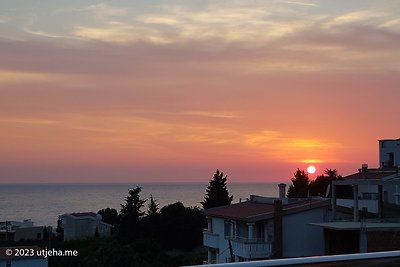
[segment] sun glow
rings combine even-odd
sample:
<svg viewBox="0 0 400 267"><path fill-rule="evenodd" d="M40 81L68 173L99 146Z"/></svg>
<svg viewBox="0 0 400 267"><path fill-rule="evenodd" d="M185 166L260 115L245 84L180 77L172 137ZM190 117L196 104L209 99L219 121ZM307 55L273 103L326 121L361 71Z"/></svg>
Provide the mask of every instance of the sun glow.
<svg viewBox="0 0 400 267"><path fill-rule="evenodd" d="M311 165L312 166L308 166L307 168L307 172L310 174L312 174L316 172L316 168L315 167Z"/></svg>

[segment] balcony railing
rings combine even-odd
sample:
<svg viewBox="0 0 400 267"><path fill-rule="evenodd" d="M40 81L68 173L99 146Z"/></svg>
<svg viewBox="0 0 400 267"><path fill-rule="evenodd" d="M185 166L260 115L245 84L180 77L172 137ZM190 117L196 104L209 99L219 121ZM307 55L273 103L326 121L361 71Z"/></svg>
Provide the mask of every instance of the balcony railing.
<svg viewBox="0 0 400 267"><path fill-rule="evenodd" d="M253 259L266 258L270 257L272 252L272 245L263 239L259 239L255 238L251 239L240 237L226 237L231 240L233 253L235 255L249 259Z"/></svg>
<svg viewBox="0 0 400 267"><path fill-rule="evenodd" d="M219 235L211 232L207 229L203 229L203 242L204 246L205 246L213 248L219 248Z"/></svg>

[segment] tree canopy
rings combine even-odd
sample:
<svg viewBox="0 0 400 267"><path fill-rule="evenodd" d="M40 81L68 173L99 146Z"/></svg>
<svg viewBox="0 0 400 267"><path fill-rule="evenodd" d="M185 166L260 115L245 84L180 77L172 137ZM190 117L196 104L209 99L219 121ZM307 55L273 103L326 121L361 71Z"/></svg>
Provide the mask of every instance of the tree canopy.
<svg viewBox="0 0 400 267"><path fill-rule="evenodd" d="M343 178L336 169L328 169L327 167L322 175L318 175L315 180L311 181L310 180L307 173L303 170L298 169L294 174L294 178L291 179L292 183L289 187L287 196L290 198L304 198L310 196L330 197L331 191L327 192L328 186L335 180L343 180ZM337 186L336 196L339 198L352 198L352 190L351 186Z"/></svg>
<svg viewBox="0 0 400 267"><path fill-rule="evenodd" d="M308 175L305 171L298 168L296 172L294 173L294 177L291 179L292 183L289 187L287 195L290 198L303 198L308 197L308 191L310 182L309 179Z"/></svg>
<svg viewBox="0 0 400 267"><path fill-rule="evenodd" d="M140 193L142 188L138 186L137 187L129 190L128 195L125 199L125 204L121 204L121 209L119 215L119 228L118 226L119 233L122 238L128 240L137 237L141 232L141 226L140 222L141 218L146 214L142 209L144 205L147 200L140 199Z"/></svg>
<svg viewBox="0 0 400 267"><path fill-rule="evenodd" d="M329 168L325 169L324 174L317 176L317 177L314 181L310 182L309 188L310 192L310 195L315 196L321 196L325 197L326 195L326 190L333 180L341 180L342 176L338 174L337 170L335 169L327 169Z"/></svg>
<svg viewBox="0 0 400 267"><path fill-rule="evenodd" d="M229 193L226 185L227 181L227 175L224 176L224 172L220 172L217 168L216 172L213 177L209 182L209 184L206 190L206 194L204 198L204 201L200 202L202 205L204 209L206 209L231 204L232 200L233 200L233 196L229 196Z"/></svg>

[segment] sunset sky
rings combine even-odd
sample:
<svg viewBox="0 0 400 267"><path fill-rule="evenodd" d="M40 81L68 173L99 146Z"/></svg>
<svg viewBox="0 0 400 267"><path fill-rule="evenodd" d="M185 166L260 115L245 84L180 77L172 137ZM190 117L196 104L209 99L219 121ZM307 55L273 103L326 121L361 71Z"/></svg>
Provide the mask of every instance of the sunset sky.
<svg viewBox="0 0 400 267"><path fill-rule="evenodd" d="M400 1L304 1L237 1L233 0L129 1L50 0L32 1L0 1L0 183L21 182L156 182L165 181L208 182L217 168L228 174L228 180L234 182L288 182L297 168L305 169L310 164L316 165L318 175L326 168L335 168L343 175L355 172L364 162L375 168L378 164L378 139L400 138Z"/></svg>

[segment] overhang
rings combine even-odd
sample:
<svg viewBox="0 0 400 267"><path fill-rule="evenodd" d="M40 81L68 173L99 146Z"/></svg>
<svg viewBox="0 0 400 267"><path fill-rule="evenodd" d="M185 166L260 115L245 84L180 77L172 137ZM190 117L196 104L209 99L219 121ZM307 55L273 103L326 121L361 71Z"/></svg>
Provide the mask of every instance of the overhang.
<svg viewBox="0 0 400 267"><path fill-rule="evenodd" d="M400 231L400 223L398 222L355 222L348 221L344 222L336 222L314 223L309 223L309 225L311 225L326 228L324 229L329 229L343 231L359 230L363 228L367 230L368 231Z"/></svg>

